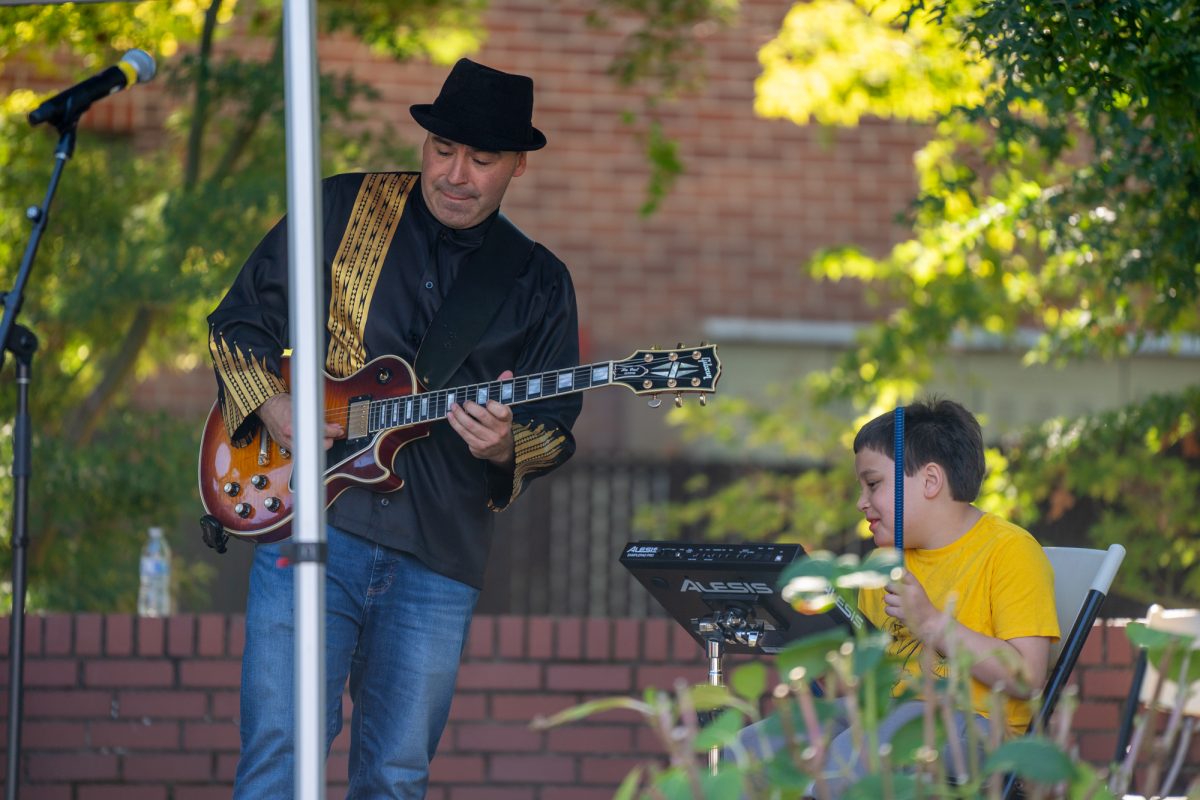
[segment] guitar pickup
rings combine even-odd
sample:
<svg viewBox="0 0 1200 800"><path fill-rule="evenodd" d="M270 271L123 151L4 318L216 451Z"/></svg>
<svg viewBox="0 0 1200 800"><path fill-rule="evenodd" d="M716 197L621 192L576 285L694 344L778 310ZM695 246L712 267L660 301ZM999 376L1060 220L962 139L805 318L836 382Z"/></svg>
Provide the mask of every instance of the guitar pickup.
<svg viewBox="0 0 1200 800"><path fill-rule="evenodd" d="M347 439L352 440L367 437L370 432L369 420L370 406L370 396L361 396L350 400L346 423Z"/></svg>
<svg viewBox="0 0 1200 800"><path fill-rule="evenodd" d="M257 455L257 462L259 466L264 466L270 463L270 435L265 425L262 425L260 434L259 451Z"/></svg>

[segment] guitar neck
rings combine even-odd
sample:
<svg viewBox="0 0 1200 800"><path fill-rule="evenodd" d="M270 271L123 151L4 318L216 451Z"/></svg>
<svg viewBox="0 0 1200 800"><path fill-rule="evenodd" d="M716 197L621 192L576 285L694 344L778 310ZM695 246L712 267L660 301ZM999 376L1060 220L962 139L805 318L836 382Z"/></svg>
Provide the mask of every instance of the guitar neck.
<svg viewBox="0 0 1200 800"><path fill-rule="evenodd" d="M510 379L419 393L398 397L370 401L368 424L370 433L441 420L447 417L451 406L472 401L484 406L490 399L505 405L515 405L584 391L613 383L613 361L604 361L591 364Z"/></svg>

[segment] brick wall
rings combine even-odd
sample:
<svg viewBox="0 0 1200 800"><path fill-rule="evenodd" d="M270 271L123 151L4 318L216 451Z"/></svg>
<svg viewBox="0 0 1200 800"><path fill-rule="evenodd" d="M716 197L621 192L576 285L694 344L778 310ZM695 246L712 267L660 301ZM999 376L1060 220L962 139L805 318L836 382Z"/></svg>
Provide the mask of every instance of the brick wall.
<svg viewBox="0 0 1200 800"><path fill-rule="evenodd" d="M30 616L27 621L27 655L21 796L27 800L210 800L228 797L237 758L237 689L243 633L240 616L182 615L163 621L120 615ZM528 729L529 720L598 696L634 693L651 686L669 687L678 676L697 683L706 680L707 664L695 643L673 622L657 620L482 616L475 620L447 730L433 768L432 800L597 800L611 797L616 784L641 757L660 750L649 731L627 715L608 714L587 723L541 732ZM1082 758L1104 764L1113 753L1120 708L1130 681L1132 656L1120 622L1108 622L1095 629L1074 675L1083 697L1074 728ZM345 733L335 744L328 768L331 797L336 797L345 772L347 741ZM3 618L0 640L7 649L9 620ZM1200 763L1200 742L1194 743L1191 764ZM6 651L2 681L8 678Z"/></svg>

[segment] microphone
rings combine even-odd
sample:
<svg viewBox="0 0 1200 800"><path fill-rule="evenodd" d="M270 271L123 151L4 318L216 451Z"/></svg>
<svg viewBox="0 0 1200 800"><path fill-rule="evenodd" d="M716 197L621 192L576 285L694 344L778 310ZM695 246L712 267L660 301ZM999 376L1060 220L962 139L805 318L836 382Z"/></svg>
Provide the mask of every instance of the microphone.
<svg viewBox="0 0 1200 800"><path fill-rule="evenodd" d="M43 103L27 116L32 126L48 121L56 126L78 117L96 101L134 84L148 82L156 73L156 66L153 57L143 50L135 49L127 51L119 63L61 92Z"/></svg>

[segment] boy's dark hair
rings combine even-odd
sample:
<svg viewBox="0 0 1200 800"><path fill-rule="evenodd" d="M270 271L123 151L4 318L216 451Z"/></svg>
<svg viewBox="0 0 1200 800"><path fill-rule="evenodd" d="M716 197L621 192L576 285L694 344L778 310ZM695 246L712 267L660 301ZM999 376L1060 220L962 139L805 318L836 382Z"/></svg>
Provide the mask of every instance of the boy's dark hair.
<svg viewBox="0 0 1200 800"><path fill-rule="evenodd" d="M904 423L904 473L913 476L918 469L930 463L937 463L945 470L953 499L962 502L973 502L977 496L985 473L984 449L981 428L975 416L959 403L946 399L931 398L906 405ZM888 412L871 420L860 429L854 440L853 449L856 454L866 448L895 459L895 427L894 412Z"/></svg>

